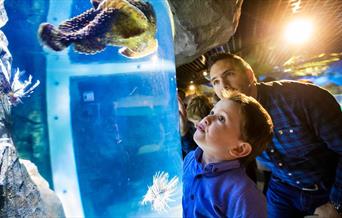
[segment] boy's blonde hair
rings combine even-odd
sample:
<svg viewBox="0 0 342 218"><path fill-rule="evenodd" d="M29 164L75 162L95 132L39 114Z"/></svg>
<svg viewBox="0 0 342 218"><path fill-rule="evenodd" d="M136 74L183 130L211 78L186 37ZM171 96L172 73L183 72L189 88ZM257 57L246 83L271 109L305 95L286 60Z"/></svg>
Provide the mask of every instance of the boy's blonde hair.
<svg viewBox="0 0 342 218"><path fill-rule="evenodd" d="M267 144L271 141L273 133L273 125L271 117L268 113L262 106L259 102L252 97L247 96L242 93L235 91L224 91L223 97L236 103L240 105L241 115L242 113L241 134L241 139L249 143L252 148L252 152L247 156L240 159L241 164L245 164L252 160L257 156L261 154L264 149L265 151Z"/></svg>

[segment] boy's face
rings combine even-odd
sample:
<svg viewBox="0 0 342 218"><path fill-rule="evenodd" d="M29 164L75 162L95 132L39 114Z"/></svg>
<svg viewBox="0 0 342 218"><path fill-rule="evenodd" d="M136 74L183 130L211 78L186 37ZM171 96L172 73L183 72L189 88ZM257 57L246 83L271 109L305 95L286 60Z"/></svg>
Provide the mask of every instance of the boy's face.
<svg viewBox="0 0 342 218"><path fill-rule="evenodd" d="M242 118L240 110L240 105L232 101L227 99L223 99L218 102L214 107L210 113L210 115L206 116L197 126L196 131L194 135L194 139L201 149L209 156L213 158L218 161L230 159L228 152L231 149L239 145L242 141L240 138L241 134L240 129Z"/></svg>
<svg viewBox="0 0 342 218"><path fill-rule="evenodd" d="M244 72L237 67L232 64L232 63L233 62L228 59L222 59L213 64L211 68L210 69L210 80L215 92L217 96L221 99L223 98L222 93L223 90L237 90L247 95L250 95L249 90L249 86L250 82L247 77L245 72Z"/></svg>

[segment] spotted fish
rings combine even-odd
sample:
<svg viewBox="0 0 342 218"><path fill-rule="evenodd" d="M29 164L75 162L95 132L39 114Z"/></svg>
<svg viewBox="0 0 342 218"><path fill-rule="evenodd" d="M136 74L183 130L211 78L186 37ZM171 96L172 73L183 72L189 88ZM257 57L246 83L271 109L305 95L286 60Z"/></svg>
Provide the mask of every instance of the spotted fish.
<svg viewBox="0 0 342 218"><path fill-rule="evenodd" d="M38 35L42 44L56 51L61 51L73 44L75 51L85 54L95 54L104 50L108 46L117 46L122 47L119 51L122 55L131 58L139 58L153 53L157 50L158 44L156 38L156 18L154 10L151 4L147 2L139 0L91 0L93 7L83 13L64 22L57 26L47 23L42 23L39 28Z"/></svg>

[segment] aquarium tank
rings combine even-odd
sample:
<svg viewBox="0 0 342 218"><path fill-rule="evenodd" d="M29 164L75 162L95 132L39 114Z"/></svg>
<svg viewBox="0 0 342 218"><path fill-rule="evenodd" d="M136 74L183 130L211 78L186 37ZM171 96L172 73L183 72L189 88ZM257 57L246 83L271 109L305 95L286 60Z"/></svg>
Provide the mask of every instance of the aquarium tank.
<svg viewBox="0 0 342 218"><path fill-rule="evenodd" d="M32 160L61 200L67 217L181 217L181 186L182 162L178 120L173 40L172 18L167 0L121 1L105 0L12 0L4 2L9 21L4 29L14 60L13 65L25 70L41 82L36 91L13 110L13 139L21 157Z"/></svg>

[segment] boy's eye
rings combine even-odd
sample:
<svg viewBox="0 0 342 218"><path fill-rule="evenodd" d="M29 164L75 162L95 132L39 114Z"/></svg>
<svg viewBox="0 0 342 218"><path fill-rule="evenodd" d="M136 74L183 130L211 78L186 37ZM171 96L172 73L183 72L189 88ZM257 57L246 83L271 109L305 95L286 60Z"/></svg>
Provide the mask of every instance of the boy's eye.
<svg viewBox="0 0 342 218"><path fill-rule="evenodd" d="M212 111L210 111L209 115L214 115L214 112Z"/></svg>
<svg viewBox="0 0 342 218"><path fill-rule="evenodd" d="M220 122L225 122L225 117L223 116L219 116L218 119Z"/></svg>

